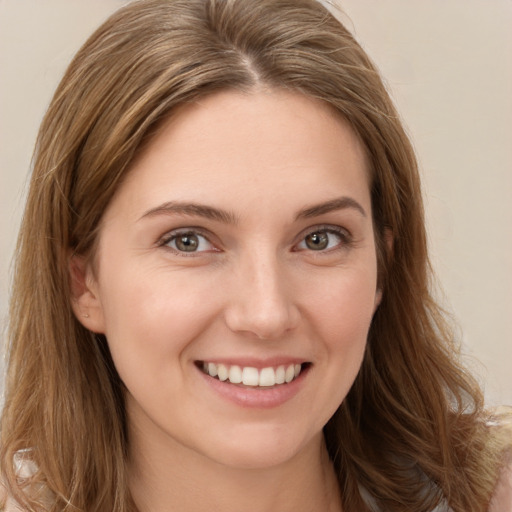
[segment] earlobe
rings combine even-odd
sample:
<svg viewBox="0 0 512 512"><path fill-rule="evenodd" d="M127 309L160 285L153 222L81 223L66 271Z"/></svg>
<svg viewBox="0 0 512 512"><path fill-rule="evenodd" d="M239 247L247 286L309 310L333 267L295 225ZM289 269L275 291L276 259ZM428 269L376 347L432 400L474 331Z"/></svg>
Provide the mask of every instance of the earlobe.
<svg viewBox="0 0 512 512"><path fill-rule="evenodd" d="M91 331L97 333L104 333L104 316L96 280L93 273L90 263L83 257L74 254L70 256L68 265L70 278L71 298L71 302L72 308L77 319L82 325Z"/></svg>
<svg viewBox="0 0 512 512"><path fill-rule="evenodd" d="M375 313L379 306L382 300L382 291L379 287L376 291L374 303L374 308L373 312L375 315Z"/></svg>

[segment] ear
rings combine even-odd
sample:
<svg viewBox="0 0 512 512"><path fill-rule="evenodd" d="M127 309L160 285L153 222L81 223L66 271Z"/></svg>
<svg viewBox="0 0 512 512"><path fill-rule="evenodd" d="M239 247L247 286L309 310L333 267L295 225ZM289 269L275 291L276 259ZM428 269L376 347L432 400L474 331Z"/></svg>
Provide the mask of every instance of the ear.
<svg viewBox="0 0 512 512"><path fill-rule="evenodd" d="M393 253L394 237L391 228L388 227L384 229L384 237L385 249L390 257L392 257ZM383 294L383 290L380 284L376 291L374 305L374 314L377 309L381 303Z"/></svg>
<svg viewBox="0 0 512 512"><path fill-rule="evenodd" d="M71 295L71 303L75 316L82 325L92 332L104 334L105 323L102 304L100 299L97 281L90 263L83 257L74 254L70 256L68 265L70 277Z"/></svg>
<svg viewBox="0 0 512 512"><path fill-rule="evenodd" d="M394 235L392 230L389 226L384 229L384 241L388 252L391 256L393 255L394 241Z"/></svg>

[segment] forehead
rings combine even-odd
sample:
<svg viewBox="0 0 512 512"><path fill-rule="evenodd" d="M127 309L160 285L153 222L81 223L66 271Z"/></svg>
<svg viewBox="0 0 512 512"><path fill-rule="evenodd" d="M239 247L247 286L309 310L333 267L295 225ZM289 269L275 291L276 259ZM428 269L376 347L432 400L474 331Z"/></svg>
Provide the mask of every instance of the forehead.
<svg viewBox="0 0 512 512"><path fill-rule="evenodd" d="M141 202L176 200L192 200L211 203L215 199L231 201L242 194L246 194L246 205L251 205L250 198L254 197L256 206L262 207L266 200L283 200L285 196L310 197L312 202L345 192L369 198L369 173L364 149L358 137L345 120L324 103L298 93L279 90L262 90L255 92L245 93L230 91L216 93L179 108L159 128L135 160L123 185L117 195L125 197L134 206ZM333 188L339 189L334 195Z"/></svg>

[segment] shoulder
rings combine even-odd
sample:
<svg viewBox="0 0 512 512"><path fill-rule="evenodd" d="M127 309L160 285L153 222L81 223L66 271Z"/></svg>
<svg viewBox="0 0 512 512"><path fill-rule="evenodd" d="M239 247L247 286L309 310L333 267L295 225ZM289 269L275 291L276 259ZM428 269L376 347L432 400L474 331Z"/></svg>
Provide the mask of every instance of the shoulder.
<svg viewBox="0 0 512 512"><path fill-rule="evenodd" d="M0 510L3 512L23 512L23 509L9 496L5 487L2 481L0 479Z"/></svg>
<svg viewBox="0 0 512 512"><path fill-rule="evenodd" d="M512 407L500 407L495 410L487 423L489 427L495 431L500 443L503 447L504 458L503 459L503 465L490 505L489 512L512 512Z"/></svg>
<svg viewBox="0 0 512 512"><path fill-rule="evenodd" d="M28 479L37 472L37 467L31 459L32 450L28 449L24 449L15 453L14 458L14 464L16 475L20 480ZM24 512L25 509L12 497L6 487L5 480L1 474L0 477L0 512Z"/></svg>
<svg viewBox="0 0 512 512"><path fill-rule="evenodd" d="M490 503L489 512L512 512L512 456L504 468L503 468L492 498Z"/></svg>

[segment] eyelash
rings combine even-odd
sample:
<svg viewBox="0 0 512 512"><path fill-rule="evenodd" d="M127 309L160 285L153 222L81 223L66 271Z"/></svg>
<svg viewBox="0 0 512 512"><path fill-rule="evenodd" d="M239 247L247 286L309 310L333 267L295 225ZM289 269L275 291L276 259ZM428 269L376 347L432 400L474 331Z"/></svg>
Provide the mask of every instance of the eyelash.
<svg viewBox="0 0 512 512"><path fill-rule="evenodd" d="M190 235L204 239L207 243L213 247L215 247L213 243L210 241L208 236L200 228L190 227L191 228L178 229L164 235L157 245L185 257L195 256L198 254L202 254L206 252L220 252L216 249L199 251L189 251L189 252L180 250L169 245L180 237L190 236Z"/></svg>
<svg viewBox="0 0 512 512"><path fill-rule="evenodd" d="M301 244L306 244L306 237L317 234L321 234L336 235L339 240L336 246L325 249L315 250L307 247L295 249L297 251L310 251L308 252L323 254L348 248L353 245L353 238L350 232L344 228L334 225L320 225L309 229L301 235L300 242L293 247L297 247Z"/></svg>
<svg viewBox="0 0 512 512"><path fill-rule="evenodd" d="M319 225L311 228L301 234L300 241L294 245L293 252L306 251L314 253L328 253L350 247L353 243L353 238L349 231L339 226L331 225ZM181 256L189 257L208 252L220 252L210 240L208 235L200 228L191 227L176 230L166 234L165 236L161 238L157 245L165 248ZM192 235L203 239L214 248L200 251L185 251L168 245L180 238L188 235ZM333 247L316 250L306 246L302 248L298 247L301 244L307 244L306 240L308 236L316 235L314 234L321 234L335 235L339 238L339 242Z"/></svg>

